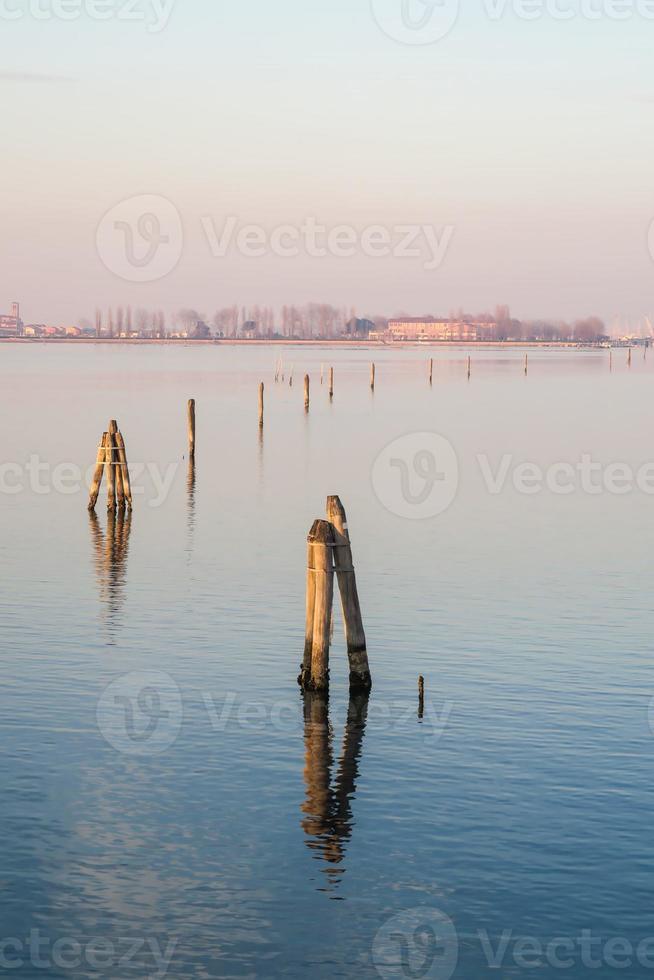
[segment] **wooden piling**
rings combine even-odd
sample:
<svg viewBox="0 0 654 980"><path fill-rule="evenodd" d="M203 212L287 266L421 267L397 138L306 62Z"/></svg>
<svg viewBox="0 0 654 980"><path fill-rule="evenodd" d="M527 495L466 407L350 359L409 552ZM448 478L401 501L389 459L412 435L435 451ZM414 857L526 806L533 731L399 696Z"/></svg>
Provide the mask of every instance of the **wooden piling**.
<svg viewBox="0 0 654 980"><path fill-rule="evenodd" d="M188 429L189 455L191 458L195 458L196 437L196 406L195 399L190 399L188 403L187 418L188 416Z"/></svg>
<svg viewBox="0 0 654 980"><path fill-rule="evenodd" d="M305 642L305 660L299 680L305 689L320 691L328 690L329 684L329 654L333 593L334 563L333 559L334 531L332 526L328 521L316 520L308 536L309 552L309 563L307 573L307 639L311 632L311 644L310 665L307 665L307 642ZM310 614L310 596L313 596L313 615Z"/></svg>
<svg viewBox="0 0 654 980"><path fill-rule="evenodd" d="M259 427L262 429L264 426L265 404L265 386L263 382L259 386Z"/></svg>
<svg viewBox="0 0 654 980"><path fill-rule="evenodd" d="M133 508L133 499L131 487L131 483L124 439L121 432L119 430L115 436L116 441L118 461L119 465L118 470L121 475L125 500L130 510Z"/></svg>
<svg viewBox="0 0 654 980"><path fill-rule="evenodd" d="M98 448L96 466L92 480L88 508L89 512L94 512L96 506L100 491L105 468L106 452L106 446L108 434L106 431L102 437L101 442Z"/></svg>
<svg viewBox="0 0 654 980"><path fill-rule="evenodd" d="M433 385L433 357L429 362L429 382L430 386Z"/></svg>
<svg viewBox="0 0 654 980"><path fill-rule="evenodd" d="M631 367L632 365L632 349L630 346L628 353L628 366Z"/></svg>
<svg viewBox="0 0 654 980"><path fill-rule="evenodd" d="M529 362L528 355L529 354L525 355L524 372L525 376L529 375L528 374L528 370Z"/></svg>
<svg viewBox="0 0 654 980"><path fill-rule="evenodd" d="M114 434L117 429L117 424L113 419L109 425L109 429L106 442L106 466L105 464L107 479L107 510L114 513L116 509L116 469L115 464Z"/></svg>
<svg viewBox="0 0 654 980"><path fill-rule="evenodd" d="M418 713L421 720L424 716L425 692L425 681L423 676L421 675L418 680L419 698L419 709Z"/></svg>
<svg viewBox="0 0 654 980"><path fill-rule="evenodd" d="M113 467L115 475L116 499L117 507L119 511L124 511L126 506L123 473L119 458L117 437L118 433L117 421L112 421L110 425L109 436L111 440L113 463Z"/></svg>
<svg viewBox="0 0 654 980"><path fill-rule="evenodd" d="M470 380L471 376L471 358L469 355L468 359L467 376L468 380Z"/></svg>
<svg viewBox="0 0 654 980"><path fill-rule="evenodd" d="M308 413L310 409L310 377L307 373L304 380L304 402L305 412Z"/></svg>
<svg viewBox="0 0 654 980"><path fill-rule="evenodd" d="M372 391L375 392L376 374L376 366L373 362L371 365L370 386Z"/></svg>
<svg viewBox="0 0 654 980"><path fill-rule="evenodd" d="M338 495L327 498L327 517L333 527L334 541L334 561L341 599L350 671L350 688L354 691L369 691L372 685L365 634L358 593L346 512Z"/></svg>
<svg viewBox="0 0 654 980"><path fill-rule="evenodd" d="M330 369L329 392L329 396L332 400L334 396L334 369L332 366Z"/></svg>

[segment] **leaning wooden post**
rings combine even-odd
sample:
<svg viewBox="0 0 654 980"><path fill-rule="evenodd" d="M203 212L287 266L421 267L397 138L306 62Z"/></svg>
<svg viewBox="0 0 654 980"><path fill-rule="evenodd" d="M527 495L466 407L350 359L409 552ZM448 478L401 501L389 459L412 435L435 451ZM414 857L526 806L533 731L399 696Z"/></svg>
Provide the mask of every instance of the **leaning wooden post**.
<svg viewBox="0 0 654 980"><path fill-rule="evenodd" d="M125 494L122 468L119 460L117 434L118 430L117 421L113 420L110 425L109 436L111 441L112 453L112 463L115 476L115 481L117 504L118 509L122 512L125 508Z"/></svg>
<svg viewBox="0 0 654 980"><path fill-rule="evenodd" d="M304 400L305 412L309 413L310 407L310 376L307 374L304 381Z"/></svg>
<svg viewBox="0 0 654 980"><path fill-rule="evenodd" d="M376 377L376 365L372 362L371 367L370 386L373 393L375 389Z"/></svg>
<svg viewBox="0 0 654 980"><path fill-rule="evenodd" d="M328 690L329 684L329 656L333 595L334 561L333 557L334 529L328 521L317 520L312 527L308 537L310 562L307 577L307 609L309 609L309 597L313 591L313 616L310 667L308 674L306 668L306 642L305 645L305 660L300 680L305 688L316 691ZM309 614L307 620L307 635L309 631Z"/></svg>
<svg viewBox="0 0 654 980"><path fill-rule="evenodd" d="M341 599L350 670L350 689L356 691L368 691L372 686L366 640L359 599L346 514L343 504L338 496L330 496L327 500L327 516L334 528L334 560Z"/></svg>
<svg viewBox="0 0 654 980"><path fill-rule="evenodd" d="M115 438L116 440L119 469L122 479L125 500L131 511L133 507L133 500L131 487L131 483L124 439L121 432L117 431Z"/></svg>
<svg viewBox="0 0 654 980"><path fill-rule="evenodd" d="M107 508L109 512L115 512L116 508L116 469L114 465L115 460L114 441L113 437L114 427L117 429L116 423L112 420L109 426L109 430L106 443L106 460L107 484Z"/></svg>
<svg viewBox="0 0 654 980"><path fill-rule="evenodd" d="M334 369L332 366L330 369L329 392L330 399L333 399L334 395Z"/></svg>
<svg viewBox="0 0 654 980"><path fill-rule="evenodd" d="M106 450L106 446L108 433L104 432L102 437L101 442L98 448L96 466L92 480L89 499L88 510L92 513L95 509L100 491L105 468Z"/></svg>
<svg viewBox="0 0 654 980"><path fill-rule="evenodd" d="M196 430L196 406L195 399L190 399L188 403L188 428L189 454L191 458L195 458Z"/></svg>
<svg viewBox="0 0 654 980"><path fill-rule="evenodd" d="M264 426L264 419L265 405L264 401L265 395L265 386L263 382L259 386L259 427L262 429Z"/></svg>

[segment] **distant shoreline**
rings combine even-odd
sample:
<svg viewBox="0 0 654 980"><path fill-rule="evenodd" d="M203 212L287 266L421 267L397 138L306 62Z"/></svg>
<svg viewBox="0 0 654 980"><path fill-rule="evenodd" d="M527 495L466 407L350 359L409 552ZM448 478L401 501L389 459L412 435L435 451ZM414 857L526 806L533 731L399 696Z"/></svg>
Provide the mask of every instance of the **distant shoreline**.
<svg viewBox="0 0 654 980"><path fill-rule="evenodd" d="M283 347L294 346L303 347L362 348L385 350L408 348L456 348L461 347L479 349L527 348L566 349L607 349L608 345L588 344L572 341L397 341L390 343L365 340L297 340L283 339L279 340L267 339L251 340L225 339L193 340L173 338L167 339L125 339L65 337L36 338L26 337L0 337L0 344L45 345L56 345L69 344L73 345L90 344L106 346L184 346L188 347L203 346L266 347ZM620 342L616 342L615 346L629 346Z"/></svg>

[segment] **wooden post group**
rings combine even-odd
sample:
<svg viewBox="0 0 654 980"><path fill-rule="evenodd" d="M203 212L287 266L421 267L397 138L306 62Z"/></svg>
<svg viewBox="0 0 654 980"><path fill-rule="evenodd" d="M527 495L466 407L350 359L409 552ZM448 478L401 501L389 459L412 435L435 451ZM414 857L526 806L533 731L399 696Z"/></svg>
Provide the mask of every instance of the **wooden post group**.
<svg viewBox="0 0 654 980"><path fill-rule="evenodd" d="M107 477L107 509L111 513L133 507L132 491L124 439L115 420L110 420L108 431L103 434L97 454L96 465L91 485L88 508L91 513L95 510L105 472Z"/></svg>
<svg viewBox="0 0 654 980"><path fill-rule="evenodd" d="M306 603L306 623L304 657L298 681L305 690L326 691L329 687L329 653L331 634L335 571L337 576L342 606L349 663L350 688L354 691L370 691L372 684L365 637L346 515L339 497L331 495L327 502L327 520L316 520L309 533Z"/></svg>

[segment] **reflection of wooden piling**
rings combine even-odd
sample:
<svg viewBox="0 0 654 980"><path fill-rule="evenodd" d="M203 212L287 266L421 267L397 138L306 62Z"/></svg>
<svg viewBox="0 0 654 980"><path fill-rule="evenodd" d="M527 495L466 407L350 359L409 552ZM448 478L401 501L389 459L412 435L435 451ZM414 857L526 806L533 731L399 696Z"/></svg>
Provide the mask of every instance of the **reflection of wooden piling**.
<svg viewBox="0 0 654 980"><path fill-rule="evenodd" d="M305 412L309 413L310 407L310 378L307 373L304 380L304 402Z"/></svg>
<svg viewBox="0 0 654 980"><path fill-rule="evenodd" d="M333 735L329 717L329 705L326 694L305 692L304 697L305 782L306 798L302 808L303 817L302 826L308 838L308 847L325 861L327 874L332 885L336 886L342 877L342 864L345 858L345 846L352 834L353 822L352 804L355 797L367 718L368 695L350 696L341 753L335 779L330 778L333 761Z"/></svg>
<svg viewBox="0 0 654 980"><path fill-rule="evenodd" d="M329 385L329 396L332 400L334 396L334 367L330 368Z"/></svg>
<svg viewBox="0 0 654 980"><path fill-rule="evenodd" d="M265 405L264 401L265 397L265 386L263 382L259 386L259 398L258 402L259 408L259 427L262 428L264 427L264 419Z"/></svg>
<svg viewBox="0 0 654 980"><path fill-rule="evenodd" d="M100 491L105 468L106 452L106 445L108 436L108 432L104 432L102 438L100 445L98 448L96 466L93 477L90 492L88 508L90 512L94 511L96 506Z"/></svg>
<svg viewBox="0 0 654 980"><path fill-rule="evenodd" d="M114 437L117 426L116 422L112 420L110 423L106 446L106 461L107 483L107 509L110 513L116 510L116 471L115 462L116 458L114 446Z"/></svg>
<svg viewBox="0 0 654 980"><path fill-rule="evenodd" d="M195 399L190 399L188 403L187 413L188 431L189 453L190 457L195 458L196 438L196 406Z"/></svg>
<svg viewBox="0 0 654 980"><path fill-rule="evenodd" d="M309 559L307 575L307 639L305 643L305 659L299 681L307 689L318 691L327 690L329 685L329 654L333 597L333 586L334 568L333 557L334 531L329 521L317 520L312 527L308 537L309 549ZM308 638L311 634L311 646L310 665L308 674L306 665ZM313 595L313 614L311 614L310 595Z"/></svg>
<svg viewBox="0 0 654 980"><path fill-rule="evenodd" d="M334 539L334 561L341 598L350 670L350 686L353 691L361 690L365 691L370 690L372 684L367 651L367 646L358 593L346 513L339 496L329 496L327 502L327 516L333 527Z"/></svg>
<svg viewBox="0 0 654 980"><path fill-rule="evenodd" d="M373 362L371 365L370 386L373 393L375 389L376 379L376 366Z"/></svg>

